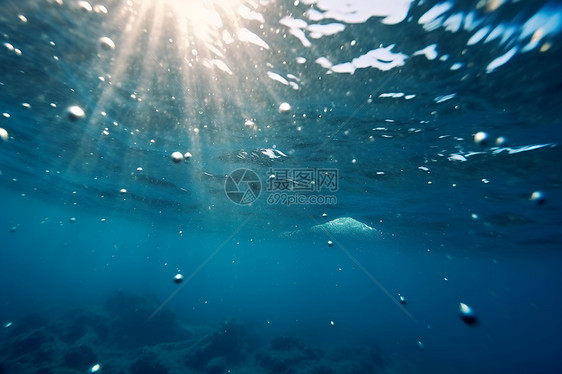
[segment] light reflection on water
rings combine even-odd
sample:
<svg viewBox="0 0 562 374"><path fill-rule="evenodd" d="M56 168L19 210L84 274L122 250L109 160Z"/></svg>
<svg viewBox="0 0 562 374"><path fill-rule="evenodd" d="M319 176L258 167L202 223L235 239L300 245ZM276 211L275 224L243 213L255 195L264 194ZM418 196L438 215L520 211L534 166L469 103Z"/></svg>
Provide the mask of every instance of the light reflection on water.
<svg viewBox="0 0 562 374"><path fill-rule="evenodd" d="M556 3L485 1L472 8L457 2L371 1L206 1L202 2L130 0L95 4L57 1L20 3L8 2L6 16L2 61L6 69L2 94L15 105L6 106L2 126L11 137L4 172L27 171L19 179L43 174L72 203L79 186L89 186L88 201L128 200L127 204L147 206L159 205L199 212L236 209L228 205L222 186L224 176L239 166L253 167L266 178L266 170L259 165L275 160L233 159L227 155L277 150L287 155L287 167L340 167L343 192L371 205L369 192L381 188L396 189L405 180L418 180L410 170L446 168L450 173L457 169L452 164L498 155L504 158L555 146L556 139L541 137L539 132L524 134L507 126L511 119L493 102L497 93L516 92L505 85L517 69L526 69L522 77L532 82L532 66L519 67L516 58L551 59L561 27L561 11ZM494 138L508 140L504 147L482 147L471 140L474 133L488 130ZM170 156L175 151L192 153L188 166L172 164ZM26 78L45 82L41 90L25 90L21 84ZM526 114L530 118L555 115L530 105ZM488 124L474 119L479 110L496 129L487 129ZM76 106L85 112L80 117L67 110ZM280 104L289 102L291 110L279 111ZM456 182L463 181L464 173L450 176ZM21 161L35 159L21 168ZM395 148L409 151L396 155ZM543 107L554 107L542 99ZM127 189L126 197L117 191ZM34 127L37 122L49 126Z"/></svg>

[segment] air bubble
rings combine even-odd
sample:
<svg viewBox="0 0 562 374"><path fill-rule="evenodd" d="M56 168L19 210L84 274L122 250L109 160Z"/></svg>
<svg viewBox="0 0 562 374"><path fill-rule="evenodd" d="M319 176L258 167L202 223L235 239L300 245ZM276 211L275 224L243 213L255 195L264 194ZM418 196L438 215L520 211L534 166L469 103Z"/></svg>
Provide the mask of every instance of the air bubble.
<svg viewBox="0 0 562 374"><path fill-rule="evenodd" d="M95 13L100 14L107 14L108 12L107 8L105 6L98 4L96 4L93 9Z"/></svg>
<svg viewBox="0 0 562 374"><path fill-rule="evenodd" d="M175 151L177 152L173 152L171 156L172 160L174 163L178 163L182 161L183 159L183 154L181 152Z"/></svg>
<svg viewBox="0 0 562 374"><path fill-rule="evenodd" d="M115 45L113 41L113 40L108 37L102 37L99 39L99 43L102 49L107 50L113 50L115 49Z"/></svg>
<svg viewBox="0 0 562 374"><path fill-rule="evenodd" d="M250 120L246 120L244 124L244 126L248 129L254 130L258 128L257 127L254 121Z"/></svg>
<svg viewBox="0 0 562 374"><path fill-rule="evenodd" d="M489 136L486 132L480 131L481 132L477 132L474 136L474 142L479 145L484 146L486 146L488 142Z"/></svg>
<svg viewBox="0 0 562 374"><path fill-rule="evenodd" d="M78 1L77 6L83 11L90 13L93 9L90 3L86 1Z"/></svg>
<svg viewBox="0 0 562 374"><path fill-rule="evenodd" d="M4 142L8 140L9 139L9 135L7 131L3 128L0 128L0 141L4 141Z"/></svg>
<svg viewBox="0 0 562 374"><path fill-rule="evenodd" d="M506 138L502 136L496 138L495 145L499 147L505 146L507 142Z"/></svg>
<svg viewBox="0 0 562 374"><path fill-rule="evenodd" d="M83 109L81 107L77 106L72 106L67 109L68 117L71 121L77 121L84 118L85 117L85 113Z"/></svg>
<svg viewBox="0 0 562 374"><path fill-rule="evenodd" d="M103 366L99 363L96 363L90 367L89 372L90 373L96 373L100 371L102 367Z"/></svg>
<svg viewBox="0 0 562 374"><path fill-rule="evenodd" d="M476 315L475 314L471 307L466 304L461 302L460 304L459 302L459 314L461 318L466 324L471 325L475 324L477 321Z"/></svg>
<svg viewBox="0 0 562 374"><path fill-rule="evenodd" d="M286 114L290 113L291 109L291 105L286 102L284 102L280 104L278 110L280 114Z"/></svg>
<svg viewBox="0 0 562 374"><path fill-rule="evenodd" d="M532 201L539 205L541 205L545 204L546 200L545 199L544 193L540 191L535 191L531 194L530 199L530 201Z"/></svg>
<svg viewBox="0 0 562 374"><path fill-rule="evenodd" d="M183 275L179 273L174 276L174 283L179 284L183 281Z"/></svg>

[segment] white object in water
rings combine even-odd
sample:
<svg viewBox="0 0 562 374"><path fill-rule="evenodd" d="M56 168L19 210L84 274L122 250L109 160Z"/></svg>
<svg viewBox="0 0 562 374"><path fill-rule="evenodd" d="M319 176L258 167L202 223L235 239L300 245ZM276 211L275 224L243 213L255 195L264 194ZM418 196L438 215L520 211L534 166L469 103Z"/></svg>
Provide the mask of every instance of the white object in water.
<svg viewBox="0 0 562 374"><path fill-rule="evenodd" d="M288 114L291 110L291 105L286 102L284 102L279 105L279 109L278 109L280 114Z"/></svg>
<svg viewBox="0 0 562 374"><path fill-rule="evenodd" d="M85 116L85 112L81 107L77 106L70 106L67 110L69 119L72 121L77 121L84 118Z"/></svg>
<svg viewBox="0 0 562 374"><path fill-rule="evenodd" d="M181 283L183 280L183 275L179 273L174 276L174 282L177 284Z"/></svg>
<svg viewBox="0 0 562 374"><path fill-rule="evenodd" d="M183 154L181 152L175 151L177 152L173 152L171 156L173 162L178 163L182 161L183 159Z"/></svg>
<svg viewBox="0 0 562 374"><path fill-rule="evenodd" d="M466 304L461 302L460 304L459 302L459 313L461 318L466 324L471 325L475 323L476 323L476 316L472 308Z"/></svg>
<svg viewBox="0 0 562 374"><path fill-rule="evenodd" d="M487 133L482 131L478 132L474 135L474 142L479 145L484 146L486 145L489 137Z"/></svg>
<svg viewBox="0 0 562 374"><path fill-rule="evenodd" d="M9 137L8 131L3 128L0 128L0 141L7 141Z"/></svg>

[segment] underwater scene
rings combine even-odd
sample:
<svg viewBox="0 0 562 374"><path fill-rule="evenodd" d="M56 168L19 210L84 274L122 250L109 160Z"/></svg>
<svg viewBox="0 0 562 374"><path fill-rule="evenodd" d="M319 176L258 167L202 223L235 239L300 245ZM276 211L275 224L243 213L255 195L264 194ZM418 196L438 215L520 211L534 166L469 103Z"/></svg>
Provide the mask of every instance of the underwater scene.
<svg viewBox="0 0 562 374"><path fill-rule="evenodd" d="M0 374L70 374L74 373L163 374L558 373L562 365L562 2L553 0L0 0Z"/></svg>

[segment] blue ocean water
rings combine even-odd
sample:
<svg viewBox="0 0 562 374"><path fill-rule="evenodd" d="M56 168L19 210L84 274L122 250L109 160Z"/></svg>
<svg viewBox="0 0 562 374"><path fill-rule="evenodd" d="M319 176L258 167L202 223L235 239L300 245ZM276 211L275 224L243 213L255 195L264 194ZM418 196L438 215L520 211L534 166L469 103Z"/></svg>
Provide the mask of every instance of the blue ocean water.
<svg viewBox="0 0 562 374"><path fill-rule="evenodd" d="M489 373L550 373L562 371L561 222L562 175L560 143L562 3L551 1L296 0L124 1L2 0L0 10L0 373Z"/></svg>

